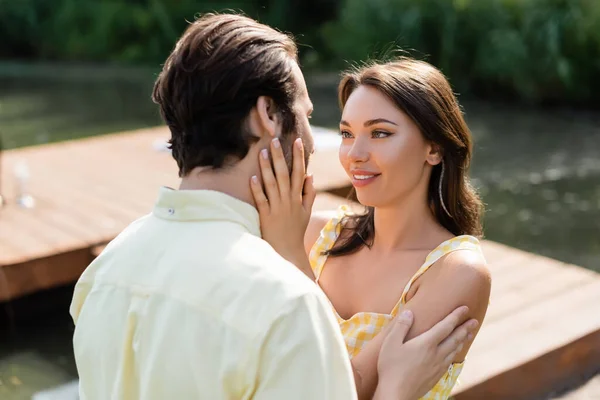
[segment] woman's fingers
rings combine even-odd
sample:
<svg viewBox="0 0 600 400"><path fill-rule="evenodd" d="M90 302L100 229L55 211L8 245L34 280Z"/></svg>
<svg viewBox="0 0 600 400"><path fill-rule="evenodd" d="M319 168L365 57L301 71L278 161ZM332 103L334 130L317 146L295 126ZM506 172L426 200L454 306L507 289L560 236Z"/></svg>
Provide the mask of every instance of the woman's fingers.
<svg viewBox="0 0 600 400"><path fill-rule="evenodd" d="M268 149L263 149L260 154L260 166L264 190L264 193L270 204L270 208L276 207L280 202L295 201L301 201L304 208L308 210L312 208L316 194L311 178L306 177L303 142L298 138L293 145L293 152L292 173L290 174L286 160L279 139L276 138L271 141L270 151L273 162L271 165Z"/></svg>
<svg viewBox="0 0 600 400"><path fill-rule="evenodd" d="M268 200L273 204L277 204L280 200L278 184L273 173L269 156L268 149L264 149L260 151L259 162L264 187Z"/></svg>
<svg viewBox="0 0 600 400"><path fill-rule="evenodd" d="M250 184L252 194L258 211L261 216L266 216L270 213L270 209L268 200L259 181L257 176L252 176Z"/></svg>
<svg viewBox="0 0 600 400"><path fill-rule="evenodd" d="M303 206L305 210L310 212L314 203L316 196L316 191L314 187L313 180L313 175L308 175L304 181L304 188L303 192L302 199Z"/></svg>
<svg viewBox="0 0 600 400"><path fill-rule="evenodd" d="M470 319L455 329L445 340L440 343L439 348L440 353L445 356L453 353L456 354L462 350L464 343L471 340L479 324L476 319Z"/></svg>
<svg viewBox="0 0 600 400"><path fill-rule="evenodd" d="M282 199L286 199L289 197L290 187L290 175L289 171L281 146L281 144L278 138L274 138L271 142L271 150L273 161L273 165L278 186L280 197Z"/></svg>
<svg viewBox="0 0 600 400"><path fill-rule="evenodd" d="M304 150L302 140L299 138L294 141L293 147L293 157L292 180L292 186L291 190L293 195L299 194L302 195L302 188L306 189L305 185L306 167L305 169Z"/></svg>
<svg viewBox="0 0 600 400"><path fill-rule="evenodd" d="M422 334L423 338L430 340L433 344L438 345L451 336L457 336L456 334L452 335L456 328L464 321L468 314L469 308L465 306L461 306L456 309L428 331Z"/></svg>

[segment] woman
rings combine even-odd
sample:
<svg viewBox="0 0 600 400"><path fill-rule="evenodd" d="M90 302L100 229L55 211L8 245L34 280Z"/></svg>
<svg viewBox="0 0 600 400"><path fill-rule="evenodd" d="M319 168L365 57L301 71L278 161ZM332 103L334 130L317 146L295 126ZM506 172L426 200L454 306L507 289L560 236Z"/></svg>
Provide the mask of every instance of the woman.
<svg viewBox="0 0 600 400"><path fill-rule="evenodd" d="M305 256L309 257L310 269L303 268L319 284L331 302L355 368L363 372L369 382L363 386L361 397L370 397L376 385L376 378L369 375L377 361L378 348L384 335L378 335L401 310L410 309L416 318L408 339L426 331L453 309L461 305L469 306L470 316L481 323L486 313L492 281L477 238L481 235L481 202L469 183L467 174L472 150L471 136L451 87L441 72L425 62L403 58L387 63L369 65L343 75L339 88L339 100L343 110L340 124L341 142L339 158L355 189L358 201L367 208L364 214L355 214L343 206L332 216L312 215L304 236ZM292 207L281 207L281 197L270 196L267 204L260 184L252 183L264 237L283 255L301 267L309 265L307 259L301 260L291 250L296 244L282 239L292 228L281 228L283 220L296 221L301 228L302 212ZM445 375L422 399L447 399L460 373L471 341L455 358ZM261 169L265 185L269 184L268 174L273 175L270 164L262 160ZM300 188L291 188L291 204L301 199ZM279 179L279 188L290 184ZM304 211L310 208L310 201L305 201Z"/></svg>

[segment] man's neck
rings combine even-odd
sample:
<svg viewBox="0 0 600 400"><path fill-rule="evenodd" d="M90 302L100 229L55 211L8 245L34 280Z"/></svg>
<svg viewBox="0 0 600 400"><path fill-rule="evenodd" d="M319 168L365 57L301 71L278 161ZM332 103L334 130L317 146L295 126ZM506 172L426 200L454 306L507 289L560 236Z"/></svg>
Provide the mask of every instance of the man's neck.
<svg viewBox="0 0 600 400"><path fill-rule="evenodd" d="M196 168L182 179L179 190L211 190L221 192L231 196L249 204L255 207L255 203L252 196L250 188L250 178L254 173L246 168L239 168L243 166L238 164L232 167L216 170L206 168Z"/></svg>

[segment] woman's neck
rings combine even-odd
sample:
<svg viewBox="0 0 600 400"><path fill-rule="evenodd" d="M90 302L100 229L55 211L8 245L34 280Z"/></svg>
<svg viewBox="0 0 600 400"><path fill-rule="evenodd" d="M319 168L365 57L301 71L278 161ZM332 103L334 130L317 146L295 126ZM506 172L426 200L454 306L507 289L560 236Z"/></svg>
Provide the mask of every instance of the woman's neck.
<svg viewBox="0 0 600 400"><path fill-rule="evenodd" d="M444 240L449 239L452 235L438 223L431 211L427 202L426 194L421 196L417 195L409 196L394 204L387 207L376 207L374 211L374 236L373 248L386 253L401 250L408 250L427 249L440 243Z"/></svg>

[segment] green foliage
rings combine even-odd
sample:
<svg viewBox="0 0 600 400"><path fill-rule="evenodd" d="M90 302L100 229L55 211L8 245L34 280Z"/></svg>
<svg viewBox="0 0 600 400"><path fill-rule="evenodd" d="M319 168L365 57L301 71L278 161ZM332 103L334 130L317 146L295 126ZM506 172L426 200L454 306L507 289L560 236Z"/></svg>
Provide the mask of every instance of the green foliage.
<svg viewBox="0 0 600 400"><path fill-rule="evenodd" d="M0 0L0 58L46 60L108 62L157 65L164 61L179 36L197 14L209 11L237 10L287 32L293 32L299 42L303 67L336 68L371 57L381 58L397 47L442 69L457 90L489 98L520 99L528 102L600 105L600 79L592 79L600 75L600 1L594 0L212 0Z"/></svg>
<svg viewBox="0 0 600 400"><path fill-rule="evenodd" d="M338 0L215 0L211 1L185 0L0 0L0 37L4 39L0 45L0 58L7 58L78 61L105 61L123 63L160 63L165 59L179 36L197 15L205 12L230 10L240 12L283 30L304 34L299 39L318 40L318 26L327 18L331 19ZM312 15L316 9L319 15Z"/></svg>
<svg viewBox="0 0 600 400"><path fill-rule="evenodd" d="M75 61L111 61L123 63L154 63L163 61L184 29L199 13L228 10L243 11L248 15L260 17L260 0L217 1L161 0L0 0L0 37L8 38L0 48L0 57L9 57Z"/></svg>
<svg viewBox="0 0 600 400"><path fill-rule="evenodd" d="M495 98L518 98L534 103L600 104L600 80L592 78L600 74L600 2L594 0L344 0L339 18L326 24L322 30L329 53L333 55L332 60L362 60L372 57L376 58L392 44L441 68L458 90Z"/></svg>

